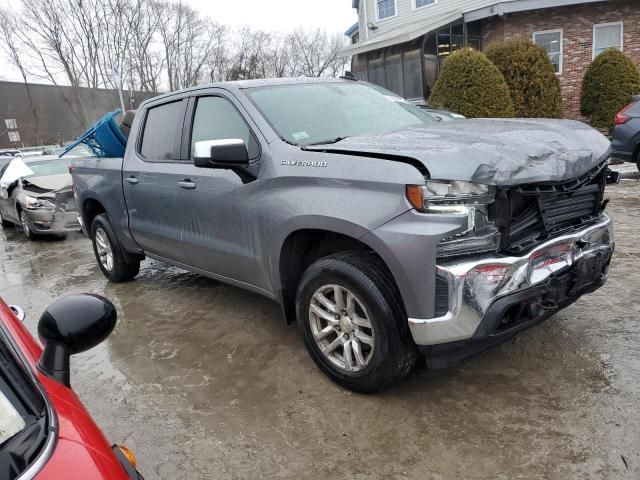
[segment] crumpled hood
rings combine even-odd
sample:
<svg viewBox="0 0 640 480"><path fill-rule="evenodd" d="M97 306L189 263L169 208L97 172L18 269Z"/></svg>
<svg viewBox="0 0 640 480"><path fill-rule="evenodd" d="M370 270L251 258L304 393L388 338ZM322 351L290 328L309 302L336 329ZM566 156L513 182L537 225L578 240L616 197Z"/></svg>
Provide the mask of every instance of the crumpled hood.
<svg viewBox="0 0 640 480"><path fill-rule="evenodd" d="M464 120L426 125L386 134L351 137L332 145L308 146L306 150L326 150L338 153L358 152L382 155L388 154L412 158L419 161L427 168L432 179L473 181L478 183L507 186L528 183L564 181L580 176L606 159L609 153L610 143L604 136L591 127L577 121L542 119L515 119L505 120L483 119Z"/></svg>
<svg viewBox="0 0 640 480"><path fill-rule="evenodd" d="M30 190L30 186L35 186L34 190L39 192L46 191L58 191L72 187L72 178L71 174L58 174L60 175L37 176L30 176L23 179L23 190Z"/></svg>

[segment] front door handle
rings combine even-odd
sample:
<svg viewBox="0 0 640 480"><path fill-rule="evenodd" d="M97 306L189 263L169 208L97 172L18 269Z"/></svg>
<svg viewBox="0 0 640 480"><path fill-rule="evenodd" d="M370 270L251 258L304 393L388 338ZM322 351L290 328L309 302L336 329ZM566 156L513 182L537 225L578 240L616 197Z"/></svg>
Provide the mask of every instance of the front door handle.
<svg viewBox="0 0 640 480"><path fill-rule="evenodd" d="M138 183L138 179L137 178L132 176L133 177L126 177L125 180L128 183L134 185Z"/></svg>
<svg viewBox="0 0 640 480"><path fill-rule="evenodd" d="M194 189L196 188L196 184L193 182L187 179L183 180L185 181L179 181L178 184L179 187L187 190Z"/></svg>

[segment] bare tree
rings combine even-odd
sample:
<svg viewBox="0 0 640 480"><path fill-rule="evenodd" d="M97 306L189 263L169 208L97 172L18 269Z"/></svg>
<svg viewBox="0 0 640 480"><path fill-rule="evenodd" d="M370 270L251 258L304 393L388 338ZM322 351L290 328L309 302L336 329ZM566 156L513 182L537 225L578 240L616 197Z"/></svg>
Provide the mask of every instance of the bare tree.
<svg viewBox="0 0 640 480"><path fill-rule="evenodd" d="M19 23L13 13L7 9L0 7L0 40L3 49L12 64L19 70L25 86L30 108L34 121L34 128L35 136L38 140L40 137L39 118L38 113L33 100L31 91L28 80L28 72L27 67L23 61L23 54L20 40L17 36L17 31Z"/></svg>
<svg viewBox="0 0 640 480"><path fill-rule="evenodd" d="M336 76L342 69L346 60L341 51L345 48L345 43L343 35L337 34L331 35L319 28L311 31L306 31L302 29L297 29L291 34L290 39L294 65L292 74L310 77L331 76Z"/></svg>
<svg viewBox="0 0 640 480"><path fill-rule="evenodd" d="M159 31L164 50L164 62L170 90L174 90L197 85L206 75L206 69L213 53L219 49L224 39L224 32L225 28L207 17L202 17L195 9L181 2L175 3L169 3L161 2L155 3L159 19Z"/></svg>
<svg viewBox="0 0 640 480"><path fill-rule="evenodd" d="M128 22L131 36L128 47L129 69L129 82L132 89L138 88L145 92L158 92L160 88L160 79L164 64L163 57L156 44L156 37L158 33L159 23L158 11L148 0L137 1L135 8L131 10Z"/></svg>

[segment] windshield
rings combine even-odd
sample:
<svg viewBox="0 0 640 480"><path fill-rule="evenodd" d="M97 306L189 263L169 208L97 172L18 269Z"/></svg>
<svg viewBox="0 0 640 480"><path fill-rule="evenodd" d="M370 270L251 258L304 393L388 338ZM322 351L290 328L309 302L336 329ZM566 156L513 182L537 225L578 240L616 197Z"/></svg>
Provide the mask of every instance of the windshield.
<svg viewBox="0 0 640 480"><path fill-rule="evenodd" d="M30 162L26 165L32 170L33 174L28 176L44 176L57 175L69 173L68 168L71 162L67 159L55 159L39 162Z"/></svg>
<svg viewBox="0 0 640 480"><path fill-rule="evenodd" d="M298 145L305 145L335 141L344 137L376 134L400 130L411 126L435 122L431 115L394 94L379 87L374 87L369 84L360 82L328 82L323 83L284 85L253 88L248 91L248 96L279 135L287 142Z"/></svg>

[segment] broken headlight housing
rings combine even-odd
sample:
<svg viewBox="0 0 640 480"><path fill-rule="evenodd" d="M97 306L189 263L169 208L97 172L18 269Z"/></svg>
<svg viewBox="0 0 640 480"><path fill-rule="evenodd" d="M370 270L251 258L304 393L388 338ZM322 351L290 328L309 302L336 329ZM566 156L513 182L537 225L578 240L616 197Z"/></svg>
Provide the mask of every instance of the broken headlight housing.
<svg viewBox="0 0 640 480"><path fill-rule="evenodd" d="M51 210L55 209L55 205L47 200L29 196L25 196L25 207L30 210L45 209L51 209Z"/></svg>
<svg viewBox="0 0 640 480"><path fill-rule="evenodd" d="M424 213L442 215L449 215L463 219L463 229L450 236L443 238L438 244L437 257L444 257L493 251L498 250L500 243L500 234L494 222L489 219L488 207L495 201L495 188L487 185L463 181L436 181L428 180L424 186L411 185L407 186L407 197L409 201L415 208Z"/></svg>

